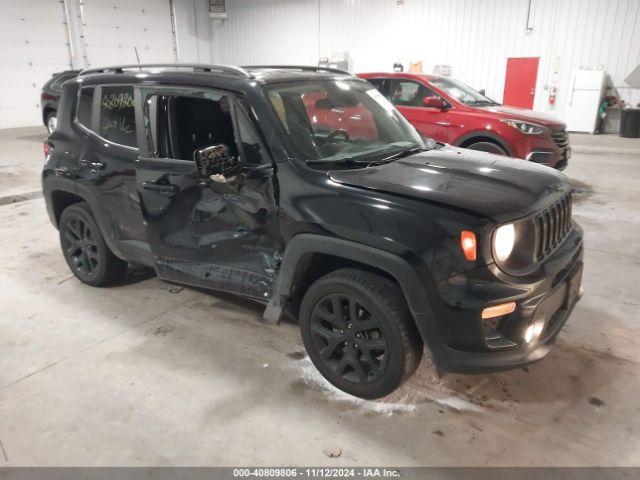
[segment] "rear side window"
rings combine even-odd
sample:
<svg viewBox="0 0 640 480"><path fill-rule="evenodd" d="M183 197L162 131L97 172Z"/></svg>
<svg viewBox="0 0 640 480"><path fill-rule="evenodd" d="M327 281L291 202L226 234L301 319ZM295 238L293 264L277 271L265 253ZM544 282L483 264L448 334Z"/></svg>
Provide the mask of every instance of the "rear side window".
<svg viewBox="0 0 640 480"><path fill-rule="evenodd" d="M101 90L99 130L99 135L105 139L114 143L137 148L137 142L135 126L135 114L133 92L133 86L103 86Z"/></svg>
<svg viewBox="0 0 640 480"><path fill-rule="evenodd" d="M80 124L89 129L91 129L92 108L93 104L94 87L84 87L86 88L81 88L77 107L76 116L76 121Z"/></svg>

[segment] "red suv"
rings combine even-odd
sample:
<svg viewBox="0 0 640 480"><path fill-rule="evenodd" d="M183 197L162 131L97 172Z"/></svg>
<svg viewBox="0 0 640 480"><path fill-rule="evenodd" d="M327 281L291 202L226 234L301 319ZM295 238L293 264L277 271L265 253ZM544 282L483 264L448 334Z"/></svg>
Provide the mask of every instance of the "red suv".
<svg viewBox="0 0 640 480"><path fill-rule="evenodd" d="M550 116L522 108L503 106L471 88L451 78L432 75L403 73L363 73L358 75L371 83L398 108L405 117L420 133L439 141L456 146L516 157L562 170L566 168L571 152L565 124Z"/></svg>

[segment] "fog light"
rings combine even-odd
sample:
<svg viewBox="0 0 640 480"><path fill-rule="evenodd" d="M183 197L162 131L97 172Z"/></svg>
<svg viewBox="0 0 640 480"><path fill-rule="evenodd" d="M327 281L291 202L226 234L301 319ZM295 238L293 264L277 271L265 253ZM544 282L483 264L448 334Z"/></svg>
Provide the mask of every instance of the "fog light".
<svg viewBox="0 0 640 480"><path fill-rule="evenodd" d="M526 329L523 336L525 343L529 344L540 337L541 334L544 329L545 323L542 319L529 325Z"/></svg>
<svg viewBox="0 0 640 480"><path fill-rule="evenodd" d="M525 331L524 336L524 341L528 344L532 342L534 335L534 325L532 324L530 325L529 325Z"/></svg>
<svg viewBox="0 0 640 480"><path fill-rule="evenodd" d="M539 338L544 328L545 324L543 321L539 321L535 323L534 324L534 338Z"/></svg>

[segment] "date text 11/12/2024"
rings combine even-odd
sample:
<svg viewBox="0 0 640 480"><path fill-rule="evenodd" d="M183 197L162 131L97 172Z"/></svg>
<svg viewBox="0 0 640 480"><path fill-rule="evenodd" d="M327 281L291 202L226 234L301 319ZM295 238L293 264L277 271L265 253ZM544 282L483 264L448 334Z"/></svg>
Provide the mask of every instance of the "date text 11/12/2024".
<svg viewBox="0 0 640 480"><path fill-rule="evenodd" d="M398 469L382 468L342 468L320 467L306 467L304 468L237 468L233 470L233 477L238 478L295 478L308 479L331 478L396 478L400 477L400 473Z"/></svg>

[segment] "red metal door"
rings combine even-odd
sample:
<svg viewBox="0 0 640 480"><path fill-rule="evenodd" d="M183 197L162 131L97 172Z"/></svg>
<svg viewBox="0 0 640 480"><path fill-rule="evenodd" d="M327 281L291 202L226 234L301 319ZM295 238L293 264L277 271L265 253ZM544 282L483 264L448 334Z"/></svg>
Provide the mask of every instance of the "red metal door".
<svg viewBox="0 0 640 480"><path fill-rule="evenodd" d="M539 61L539 57L526 57L522 58L507 58L507 65L503 101L505 105L520 107L529 109L533 108Z"/></svg>

